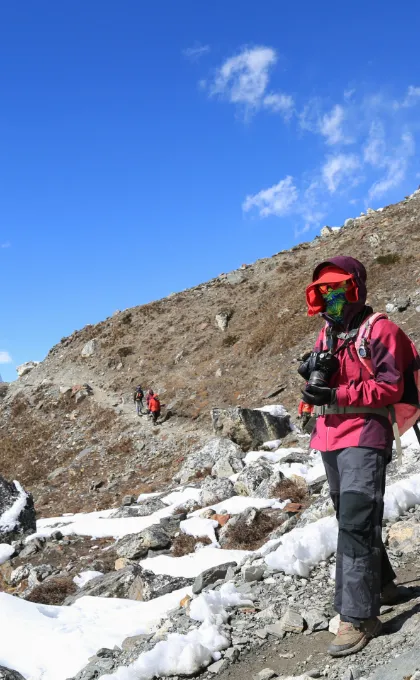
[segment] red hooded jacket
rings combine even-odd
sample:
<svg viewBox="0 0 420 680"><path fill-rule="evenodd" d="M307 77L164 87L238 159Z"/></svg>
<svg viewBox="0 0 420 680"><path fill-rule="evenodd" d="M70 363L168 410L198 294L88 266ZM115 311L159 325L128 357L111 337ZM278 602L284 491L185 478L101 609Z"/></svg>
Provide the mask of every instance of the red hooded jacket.
<svg viewBox="0 0 420 680"><path fill-rule="evenodd" d="M380 319L374 324L370 340L371 361L374 377L371 376L358 358L353 344L337 354L340 364L339 370L332 376L328 386L337 388L336 399L338 406L354 406L383 407L400 402L415 403L417 399L417 391L412 374L412 352L410 343L407 337L396 324L387 319ZM323 451L328 451L351 447L371 447L379 449L390 449L393 437L391 423L381 416L365 414L336 415L318 416L311 440L311 447ZM317 279L322 268L331 264L341 268L353 276L358 288L358 301L345 306L344 323L345 331L354 327L355 319L365 309L366 291L366 271L361 263L350 257L338 256L320 264L314 271L313 280ZM315 344L314 351L326 350L326 326L321 331ZM344 340L337 339L337 349L343 344ZM418 355L416 361L420 364Z"/></svg>

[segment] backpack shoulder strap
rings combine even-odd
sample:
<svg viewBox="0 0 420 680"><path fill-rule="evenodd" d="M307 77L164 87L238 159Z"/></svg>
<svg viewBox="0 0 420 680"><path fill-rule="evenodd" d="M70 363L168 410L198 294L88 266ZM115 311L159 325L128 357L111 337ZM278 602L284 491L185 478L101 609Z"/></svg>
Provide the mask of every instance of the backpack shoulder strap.
<svg viewBox="0 0 420 680"><path fill-rule="evenodd" d="M378 312L370 315L360 326L355 342L355 348L359 359L362 364L373 377L372 361L371 360L369 344L373 328L376 322L381 319L388 319L388 316L384 313Z"/></svg>

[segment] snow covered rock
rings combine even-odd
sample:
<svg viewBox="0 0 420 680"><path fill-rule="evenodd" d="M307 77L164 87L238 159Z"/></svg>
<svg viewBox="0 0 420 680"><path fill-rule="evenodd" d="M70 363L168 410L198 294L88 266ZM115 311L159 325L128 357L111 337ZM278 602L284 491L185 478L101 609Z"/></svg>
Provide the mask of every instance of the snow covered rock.
<svg viewBox="0 0 420 680"><path fill-rule="evenodd" d="M191 453L185 461L174 479L182 484L186 483L190 480L196 478L198 474L202 473L207 470L210 471L218 460L228 460L234 471L238 472L243 468L242 459L244 454L239 446L228 439L223 437L216 437L211 439L202 447Z"/></svg>
<svg viewBox="0 0 420 680"><path fill-rule="evenodd" d="M141 532L137 534L130 534L119 540L116 545L116 552L119 557L135 560L144 557L148 554L149 549L158 550L166 548L170 545L171 540L170 537L161 525L152 525Z"/></svg>
<svg viewBox="0 0 420 680"><path fill-rule="evenodd" d="M247 466L239 475L234 487L235 492L239 495L263 497L269 480L272 475L272 467L262 458ZM259 492L260 487L266 482L262 489L262 496Z"/></svg>
<svg viewBox="0 0 420 680"><path fill-rule="evenodd" d="M229 479L225 478L215 479L209 476L203 481L200 500L202 507L211 506L227 499L235 495L233 484Z"/></svg>
<svg viewBox="0 0 420 680"><path fill-rule="evenodd" d="M238 444L245 451L257 448L265 442L270 440L281 439L291 431L290 420L290 416L285 414L280 416L273 415L270 412L257 409L247 409L239 407L224 409L212 409L212 422L214 431L217 435L227 437Z"/></svg>
<svg viewBox="0 0 420 680"><path fill-rule="evenodd" d="M64 604L68 605L72 604L81 597L90 596L113 598L142 599L132 596L137 594L137 585L136 580L142 570L139 565L134 564L117 571L108 573L90 580L86 585L75 593L66 598Z"/></svg>
<svg viewBox="0 0 420 680"><path fill-rule="evenodd" d="M36 367L39 363L40 362L33 361L29 361L17 366L16 370L18 374L19 379L20 378L26 375Z"/></svg>
<svg viewBox="0 0 420 680"><path fill-rule="evenodd" d="M0 680L25 680L23 676L18 672L14 670L9 669L3 666L0 666Z"/></svg>
<svg viewBox="0 0 420 680"><path fill-rule="evenodd" d="M32 495L25 492L18 481L9 482L0 476L0 543L10 543L22 536L36 532L36 523L35 510Z"/></svg>

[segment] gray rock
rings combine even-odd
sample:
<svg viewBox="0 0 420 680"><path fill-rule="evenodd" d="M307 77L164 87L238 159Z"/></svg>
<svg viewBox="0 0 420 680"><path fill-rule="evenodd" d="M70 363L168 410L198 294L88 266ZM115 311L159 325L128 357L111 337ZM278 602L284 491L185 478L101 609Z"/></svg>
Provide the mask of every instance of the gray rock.
<svg viewBox="0 0 420 680"><path fill-rule="evenodd" d="M341 680L357 680L362 677L361 676L361 672L358 668L354 666L350 666L350 667L346 669L342 677L341 676Z"/></svg>
<svg viewBox="0 0 420 680"><path fill-rule="evenodd" d="M82 349L81 354L82 357L87 358L93 356L96 352L98 348L98 343L96 339L91 339L86 343Z"/></svg>
<svg viewBox="0 0 420 680"><path fill-rule="evenodd" d="M133 504L135 503L135 497L132 495L127 495L123 497L122 502L122 507L134 505Z"/></svg>
<svg viewBox="0 0 420 680"><path fill-rule="evenodd" d="M201 573L194 581L192 590L194 594L199 594L205 587L214 583L220 579L224 579L229 568L230 567L236 567L236 562L230 562L214 567L210 568Z"/></svg>
<svg viewBox="0 0 420 680"><path fill-rule="evenodd" d="M295 611L288 607L285 612L280 621L281 626L286 632L290 632L299 633L303 631L304 627L304 621L301 615Z"/></svg>
<svg viewBox="0 0 420 680"><path fill-rule="evenodd" d="M18 585L24 579L28 578L30 570L32 565L28 564L26 565L22 565L18 567L12 571L9 580L10 584L14 587Z"/></svg>
<svg viewBox="0 0 420 680"><path fill-rule="evenodd" d="M204 446L199 448L188 456L178 473L173 478L183 484L197 477L197 473L200 474L207 470L210 471L218 460L223 459L227 459L234 470L238 472L242 469L243 465L241 461L244 455L244 453L238 445L226 438L222 437L214 437L207 442Z"/></svg>
<svg viewBox="0 0 420 680"><path fill-rule="evenodd" d="M272 475L272 469L269 463L262 459L261 459L247 466L240 474L234 486L234 490L238 495L251 496L259 496L259 490L264 481L268 481ZM265 491L264 486L261 491Z"/></svg>
<svg viewBox="0 0 420 680"><path fill-rule="evenodd" d="M286 632L283 627L280 621L275 623L267 625L265 629L269 635L271 635L279 639L283 639L285 636Z"/></svg>
<svg viewBox="0 0 420 680"><path fill-rule="evenodd" d="M307 627L310 632L322 630L328 630L329 623L323 612L317 609L310 609L303 612L302 613L303 618L307 625Z"/></svg>
<svg viewBox="0 0 420 680"><path fill-rule="evenodd" d="M223 659L220 659L220 660L208 666L207 670L212 673L215 674L222 672L227 666L228 665L227 660Z"/></svg>
<svg viewBox="0 0 420 680"><path fill-rule="evenodd" d="M230 660L228 661L235 662L239 657L239 649L236 647L229 647L231 648L227 649L224 655L224 658Z"/></svg>
<svg viewBox="0 0 420 680"><path fill-rule="evenodd" d="M241 459L237 457L229 456L228 457L220 458L214 465L211 472L214 477L222 478L229 477L241 471L244 466Z"/></svg>
<svg viewBox="0 0 420 680"><path fill-rule="evenodd" d="M25 680L23 676L18 672L14 670L9 669L3 666L0 666L0 680Z"/></svg>
<svg viewBox="0 0 420 680"><path fill-rule="evenodd" d="M214 432L220 436L227 437L238 444L245 451L255 449L266 441L270 441L276 439L281 439L291 431L290 418L288 415L279 417L273 416L267 412L251 409L246 409L239 407L235 407L227 409L212 409L212 421Z"/></svg>
<svg viewBox="0 0 420 680"><path fill-rule="evenodd" d="M159 499L157 498L152 498L135 505L125 506L121 507L113 516L114 518L129 517L137 517L148 516L166 507L164 503Z"/></svg>
<svg viewBox="0 0 420 680"><path fill-rule="evenodd" d="M247 278L245 274L243 272L239 271L232 271L234 272L229 272L226 276L226 281L231 284L237 284L243 282Z"/></svg>
<svg viewBox="0 0 420 680"><path fill-rule="evenodd" d="M35 368L40 363L36 361L28 361L16 367L16 370L18 374L19 379L20 378L26 375Z"/></svg>
<svg viewBox="0 0 420 680"><path fill-rule="evenodd" d="M403 296L395 299L394 302L395 307L396 307L399 312L405 311L410 305L410 298L408 297Z"/></svg>
<svg viewBox="0 0 420 680"><path fill-rule="evenodd" d="M242 575L245 582L259 581L263 578L265 567L261 565L257 566L249 565L245 565L242 569Z"/></svg>
<svg viewBox="0 0 420 680"><path fill-rule="evenodd" d="M232 313L231 311L222 311L217 314L216 313L215 319L217 327L222 331L225 331L228 326Z"/></svg>
<svg viewBox="0 0 420 680"><path fill-rule="evenodd" d="M203 507L211 506L230 498L235 495L233 484L228 478L221 478L215 479L209 476L204 479L201 489L200 502Z"/></svg>
<svg viewBox="0 0 420 680"><path fill-rule="evenodd" d="M18 514L15 519L4 514L10 510L19 497L21 493L14 482L9 482L0 475L0 543L10 543L22 537L36 532L36 520L34 504L32 495L23 491L26 500L23 508Z"/></svg>
<svg viewBox="0 0 420 680"><path fill-rule="evenodd" d="M137 584L136 581L141 572L140 566L133 564L122 569L99 576L91 580L82 588L75 593L66 598L64 604L68 605L72 604L81 597L86 596L91 596L117 598L140 599L132 596L135 594Z"/></svg>
<svg viewBox="0 0 420 680"><path fill-rule="evenodd" d="M160 550L168 547L171 541L170 537L161 525L157 524L149 527L137 534L130 534L117 541L116 548L116 552L119 557L125 557L132 560L139 559L147 555L149 549Z"/></svg>
<svg viewBox="0 0 420 680"><path fill-rule="evenodd" d="M24 559L31 556L36 554L38 552L38 548L34 541L31 541L26 545L20 553L19 556L20 557Z"/></svg>
<svg viewBox="0 0 420 680"><path fill-rule="evenodd" d="M385 307L385 311L388 313L393 313L393 312L397 311L397 307L392 303L387 303Z"/></svg>
<svg viewBox="0 0 420 680"><path fill-rule="evenodd" d="M254 680L272 680L270 679L278 675L276 672L269 668L265 668L260 671L254 676Z"/></svg>

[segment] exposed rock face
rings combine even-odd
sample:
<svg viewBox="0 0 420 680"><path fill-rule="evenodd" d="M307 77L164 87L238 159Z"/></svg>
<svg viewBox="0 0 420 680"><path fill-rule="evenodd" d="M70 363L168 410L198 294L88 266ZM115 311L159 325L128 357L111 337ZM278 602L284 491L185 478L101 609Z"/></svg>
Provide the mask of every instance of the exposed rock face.
<svg viewBox="0 0 420 680"><path fill-rule="evenodd" d="M117 511L113 517L118 518L133 517L137 517L148 516L166 507L164 503L159 499L157 498L152 498L144 501L136 505L128 506L124 506Z"/></svg>
<svg viewBox="0 0 420 680"><path fill-rule="evenodd" d="M28 535L36 531L36 523L35 510L32 495L27 493L20 487L16 486L16 482L9 482L0 476L0 543L10 543L15 540L24 535Z"/></svg>
<svg viewBox="0 0 420 680"><path fill-rule="evenodd" d="M23 676L18 672L14 670L8 669L2 666L0 668L0 680L25 680Z"/></svg>
<svg viewBox="0 0 420 680"><path fill-rule="evenodd" d="M273 474L272 467L263 458L246 467L240 474L234 486L235 492L239 495L263 497L270 496L273 488L284 476L280 471Z"/></svg>
<svg viewBox="0 0 420 680"><path fill-rule="evenodd" d="M82 349L81 354L82 357L86 358L90 357L94 355L98 348L98 343L96 339L91 339L86 343Z"/></svg>
<svg viewBox="0 0 420 680"><path fill-rule="evenodd" d="M195 451L188 457L175 477L182 485L206 471L210 471L217 461L228 461L234 472L239 472L243 467L242 459L244 454L240 447L228 439L223 437L215 437L208 441L205 446Z"/></svg>
<svg viewBox="0 0 420 680"><path fill-rule="evenodd" d="M36 367L39 363L40 362L32 361L28 361L30 362L25 362L25 363L18 366L17 366L16 370L19 378L24 376L26 375Z"/></svg>
<svg viewBox="0 0 420 680"><path fill-rule="evenodd" d="M137 534L129 534L117 542L116 551L119 557L125 557L134 560L144 557L148 554L149 549L156 550L164 549L169 546L171 541L170 537L161 525L154 525Z"/></svg>
<svg viewBox="0 0 420 680"><path fill-rule="evenodd" d="M192 584L192 580L164 575L156 575L151 572L144 570L137 564L131 564L123 568L91 580L82 588L65 600L65 605L70 605L82 596L93 596L117 598L125 598L140 601L147 601Z"/></svg>
<svg viewBox="0 0 420 680"><path fill-rule="evenodd" d="M202 506L210 506L223 501L235 495L234 487L231 481L226 478L216 479L209 476L203 481L200 501Z"/></svg>
<svg viewBox="0 0 420 680"><path fill-rule="evenodd" d="M290 418L288 415L280 416L274 416L267 412L257 410L238 407L224 409L213 409L211 414L214 432L220 436L227 437L237 444L245 451L256 448L265 442L277 439L281 439L291 431Z"/></svg>

